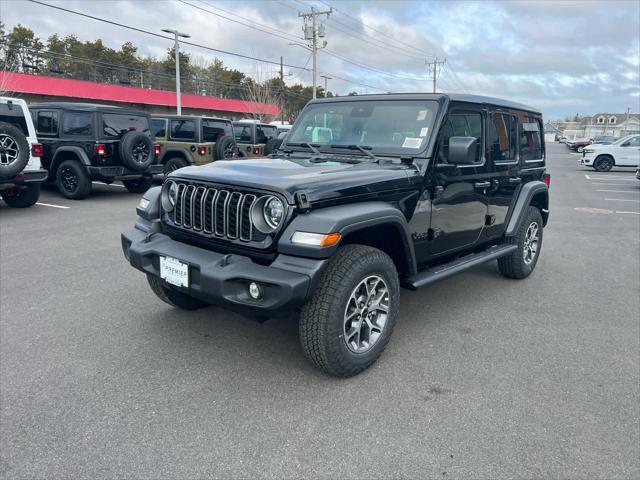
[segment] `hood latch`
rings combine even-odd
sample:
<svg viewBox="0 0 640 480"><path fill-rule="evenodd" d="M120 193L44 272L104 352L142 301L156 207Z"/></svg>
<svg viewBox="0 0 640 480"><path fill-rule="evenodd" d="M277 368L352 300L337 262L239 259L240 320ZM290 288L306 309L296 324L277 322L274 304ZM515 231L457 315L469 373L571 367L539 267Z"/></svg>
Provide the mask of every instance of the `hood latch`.
<svg viewBox="0 0 640 480"><path fill-rule="evenodd" d="M310 201L309 203L308 195L303 191L297 191L294 195L295 201L300 213L305 213L311 210Z"/></svg>

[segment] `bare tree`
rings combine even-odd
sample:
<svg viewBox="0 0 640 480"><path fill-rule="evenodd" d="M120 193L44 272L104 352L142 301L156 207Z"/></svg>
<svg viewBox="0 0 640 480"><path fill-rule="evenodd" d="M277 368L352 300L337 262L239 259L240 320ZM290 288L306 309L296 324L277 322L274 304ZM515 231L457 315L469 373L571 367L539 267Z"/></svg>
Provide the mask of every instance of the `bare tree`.
<svg viewBox="0 0 640 480"><path fill-rule="evenodd" d="M252 75L246 79L242 86L242 96L244 100L251 103L251 112L249 115L253 118L260 121L264 121L270 116L269 111L269 105L278 102L280 93L273 81L273 76L268 70L256 66Z"/></svg>

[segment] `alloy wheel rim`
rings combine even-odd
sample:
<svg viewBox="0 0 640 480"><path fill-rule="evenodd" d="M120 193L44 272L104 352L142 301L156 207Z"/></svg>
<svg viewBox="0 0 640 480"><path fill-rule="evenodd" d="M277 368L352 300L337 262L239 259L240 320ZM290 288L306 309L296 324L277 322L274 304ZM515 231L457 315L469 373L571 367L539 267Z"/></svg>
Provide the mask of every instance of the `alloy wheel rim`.
<svg viewBox="0 0 640 480"><path fill-rule="evenodd" d="M347 347L351 352L359 354L368 352L380 339L388 319L390 304L390 296L388 286L380 276L372 275L360 281L351 293L345 309L343 325L343 337Z"/></svg>
<svg viewBox="0 0 640 480"><path fill-rule="evenodd" d="M61 182L64 189L69 192L73 192L77 188L78 182L78 176L74 173L72 169L66 166L61 172L61 178L62 182Z"/></svg>
<svg viewBox="0 0 640 480"><path fill-rule="evenodd" d="M132 152L132 157L136 162L141 164L145 162L148 158L150 150L149 146L144 141L140 141L133 147Z"/></svg>
<svg viewBox="0 0 640 480"><path fill-rule="evenodd" d="M4 134L0 134L0 165L10 165L16 161L19 155L19 147L17 143L14 138L8 135Z"/></svg>
<svg viewBox="0 0 640 480"><path fill-rule="evenodd" d="M529 226L525 235L524 245L523 252L523 257L525 264L530 265L534 260L537 254L539 245L539 227L537 222L532 222Z"/></svg>

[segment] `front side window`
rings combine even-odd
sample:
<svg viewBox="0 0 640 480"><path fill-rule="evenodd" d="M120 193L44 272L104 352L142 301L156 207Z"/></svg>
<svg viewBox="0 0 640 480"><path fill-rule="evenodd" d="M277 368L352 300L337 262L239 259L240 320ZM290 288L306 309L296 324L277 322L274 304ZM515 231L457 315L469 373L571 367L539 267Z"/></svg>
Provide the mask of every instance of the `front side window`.
<svg viewBox="0 0 640 480"><path fill-rule="evenodd" d="M152 119L152 125L154 136L160 138L166 138L166 127L167 123L166 119Z"/></svg>
<svg viewBox="0 0 640 480"><path fill-rule="evenodd" d="M233 129L235 140L242 143L252 143L251 125L234 124Z"/></svg>
<svg viewBox="0 0 640 480"><path fill-rule="evenodd" d="M176 119L171 121L171 138L177 140L195 141L196 138L195 133L195 121L193 120Z"/></svg>
<svg viewBox="0 0 640 480"><path fill-rule="evenodd" d="M312 104L305 108L287 138L287 144L308 143L324 146L357 145L370 147L374 151L381 153L409 154L416 155L425 149L432 129L437 106L437 102L426 100L358 100L341 102Z"/></svg>
<svg viewBox="0 0 640 480"><path fill-rule="evenodd" d="M514 161L517 157L517 127L516 118L511 115L499 113L495 113L490 116L488 135L489 159L495 162Z"/></svg>
<svg viewBox="0 0 640 480"><path fill-rule="evenodd" d="M475 162L478 163L481 161L482 137L482 115L478 112L454 112L449 114L443 126L443 136L441 145L438 155L438 161L441 163L448 163L449 142L451 137L475 137L478 141Z"/></svg>
<svg viewBox="0 0 640 480"><path fill-rule="evenodd" d="M36 125L37 133L45 135L53 135L57 134L58 130L58 116L57 112L49 111L40 111L37 115L37 121Z"/></svg>
<svg viewBox="0 0 640 480"><path fill-rule="evenodd" d="M144 116L123 114L102 114L102 125L104 137L113 138L119 138L126 133L130 131L136 131L144 133L149 133L149 122L148 118Z"/></svg>
<svg viewBox="0 0 640 480"><path fill-rule="evenodd" d="M533 117L525 116L520 126L519 142L521 158L526 161L529 160L537 160L543 158L543 151L541 130L539 120Z"/></svg>
<svg viewBox="0 0 640 480"><path fill-rule="evenodd" d="M220 137L231 134L229 126L226 122L224 122L213 120L203 119L202 122L203 142L217 142Z"/></svg>
<svg viewBox="0 0 640 480"><path fill-rule="evenodd" d="M92 135L92 122L93 114L89 112L66 112L63 114L62 125L62 134L69 136L88 136Z"/></svg>
<svg viewBox="0 0 640 480"><path fill-rule="evenodd" d="M623 144L623 146L627 147L636 147L640 146L640 136L637 136L630 138L628 141Z"/></svg>

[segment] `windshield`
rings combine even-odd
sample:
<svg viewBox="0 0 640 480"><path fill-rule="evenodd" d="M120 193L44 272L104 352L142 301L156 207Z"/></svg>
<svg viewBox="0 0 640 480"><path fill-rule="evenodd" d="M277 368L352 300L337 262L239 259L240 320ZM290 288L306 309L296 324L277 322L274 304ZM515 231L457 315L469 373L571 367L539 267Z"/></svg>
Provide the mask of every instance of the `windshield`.
<svg viewBox="0 0 640 480"><path fill-rule="evenodd" d="M619 145L634 137L634 135L628 135L621 138L614 142L614 145Z"/></svg>
<svg viewBox="0 0 640 480"><path fill-rule="evenodd" d="M437 103L433 101L399 100L358 100L356 101L312 104L305 108L286 139L287 144L299 144L310 143L321 147L357 145L369 147L375 152L416 155L425 149L433 126Z"/></svg>

